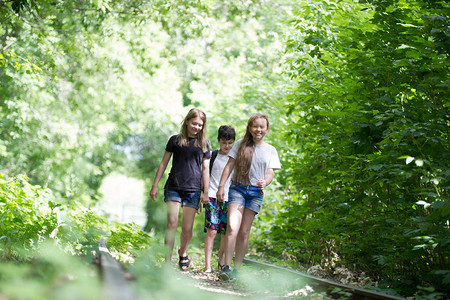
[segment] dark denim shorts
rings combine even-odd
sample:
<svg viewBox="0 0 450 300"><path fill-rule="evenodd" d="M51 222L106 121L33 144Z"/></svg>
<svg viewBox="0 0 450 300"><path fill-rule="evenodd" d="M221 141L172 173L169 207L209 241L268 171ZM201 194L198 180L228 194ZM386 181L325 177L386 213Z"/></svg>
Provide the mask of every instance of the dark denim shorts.
<svg viewBox="0 0 450 300"><path fill-rule="evenodd" d="M164 192L164 200L165 202L169 201L173 201L181 203L182 206L185 206L197 209L199 208L199 205L201 193L200 191L193 192L187 191L178 191L170 189L165 189Z"/></svg>
<svg viewBox="0 0 450 300"><path fill-rule="evenodd" d="M249 209L257 213L259 213L260 208L262 203L264 194L262 190L257 187L253 186L246 186L233 182L232 183L229 189L228 200L228 204L234 203L238 203L244 205L244 207Z"/></svg>

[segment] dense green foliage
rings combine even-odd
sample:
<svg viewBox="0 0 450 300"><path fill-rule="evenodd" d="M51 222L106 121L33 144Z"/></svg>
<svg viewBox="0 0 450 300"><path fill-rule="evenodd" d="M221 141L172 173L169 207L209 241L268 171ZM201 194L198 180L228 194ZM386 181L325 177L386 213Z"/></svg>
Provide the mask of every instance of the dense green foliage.
<svg viewBox="0 0 450 300"><path fill-rule="evenodd" d="M116 256L125 263L130 263L138 252L150 245L150 236L133 224L124 225L107 221L105 217L101 217L95 210L87 209L74 200L69 207L62 204L66 202L56 198L50 190L37 186L30 185L23 176L9 179L5 179L3 174L0 174L0 252L2 263L0 267L0 291L14 299L77 299L80 295L80 290L86 299L98 299L101 291L98 282L98 277L90 264L93 259L93 255L98 251L98 243L101 237L110 237L108 244L109 249L115 253L119 252Z"/></svg>
<svg viewBox="0 0 450 300"><path fill-rule="evenodd" d="M448 27L448 9L443 2L411 1L376 1L359 4L351 1L318 1L300 6L292 22L292 29L288 37L286 60L289 74L297 83L287 102L288 127L279 146L285 147L283 181L286 185L287 195L269 238L274 250L294 257L303 264L328 266L353 265L356 270L370 271L372 276L380 280L379 286L394 289L404 294L413 294L417 289L446 291L450 282L449 186L449 158Z"/></svg>
<svg viewBox="0 0 450 300"><path fill-rule="evenodd" d="M23 176L7 179L1 173L0 184L0 213L2 217L0 221L1 234L0 239L0 251L3 260L27 260L31 258L34 251L38 251L43 243L50 241L60 245L64 251L91 259L93 250L97 249L100 238L105 236L110 237L109 244L113 250L136 251L149 243L149 236L138 229L136 225L132 224L123 225L115 222L110 222L93 209L86 208L75 200L68 206L63 200L55 197L51 190L29 184Z"/></svg>
<svg viewBox="0 0 450 300"><path fill-rule="evenodd" d="M3 259L8 259L16 254L18 249L14 250L14 246L28 248L38 247L41 241L50 236L55 237L57 230L59 226L56 213L52 210L57 207L50 195L50 191L34 186L27 184L24 178L19 178L21 177L6 181L4 178L0 178L0 212L2 216L0 223L1 233L0 239L2 242L2 248Z"/></svg>
<svg viewBox="0 0 450 300"><path fill-rule="evenodd" d="M41 254L48 240L55 242L63 252L90 258L99 238L109 236L109 246L123 254L123 260L132 257L149 242L148 236L132 225L111 223L92 207L98 199L98 189L103 178L114 170L151 182L169 136L178 132L181 119L192 105L204 108L208 117L208 135L214 149L217 128L223 124L235 125L239 137L243 134L248 116L257 110L268 113L272 124L266 140L278 148L283 167L266 193L263 209L255 222L251 244L255 248L306 266L319 265L331 274L337 266L344 265L357 272L366 271L383 287L404 295L428 295L431 299L447 292L450 281L449 126L448 102L449 48L448 29L449 7L444 1L369 0L253 1L168 0L164 1L56 1L0 0L0 174L0 251L3 260L29 262L36 256L43 273L48 269L48 256ZM164 204L148 202L148 230L163 231ZM0 269L0 283L8 275Z"/></svg>

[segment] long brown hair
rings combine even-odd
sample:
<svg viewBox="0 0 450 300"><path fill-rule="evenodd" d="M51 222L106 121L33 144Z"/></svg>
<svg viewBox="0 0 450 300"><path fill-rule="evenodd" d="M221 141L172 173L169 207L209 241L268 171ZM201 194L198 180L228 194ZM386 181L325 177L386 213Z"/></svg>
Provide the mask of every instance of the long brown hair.
<svg viewBox="0 0 450 300"><path fill-rule="evenodd" d="M253 138L250 132L250 129L256 119L263 118L267 121L267 129L269 129L269 120L267 115L259 113L255 113L249 118L245 135L242 140L237 152L234 176L233 180L241 184L245 185L249 185L250 181L249 177L251 164L254 151L254 143Z"/></svg>
<svg viewBox="0 0 450 300"><path fill-rule="evenodd" d="M200 117L203 122L203 126L200 132L197 134L195 143L194 145L202 149L203 153L204 152L208 151L208 141L206 137L206 114L201 110L197 108L191 108L188 113L182 122L180 132L177 137L177 139L179 146L188 146L189 144L188 130L187 128L189 120L194 119L192 118Z"/></svg>

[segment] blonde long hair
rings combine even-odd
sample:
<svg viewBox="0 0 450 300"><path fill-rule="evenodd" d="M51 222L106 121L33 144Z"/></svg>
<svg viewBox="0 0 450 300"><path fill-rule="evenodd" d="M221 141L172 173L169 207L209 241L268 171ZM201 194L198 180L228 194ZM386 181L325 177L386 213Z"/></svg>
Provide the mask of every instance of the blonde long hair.
<svg viewBox="0 0 450 300"><path fill-rule="evenodd" d="M254 150L255 145L251 134L250 129L256 119L262 118L266 120L267 124L267 129L269 129L269 120L267 115L259 113L255 113L249 118L245 135L240 144L237 153L235 165L235 169L234 176L233 180L241 184L248 185L250 184L250 178L249 180L250 171Z"/></svg>
<svg viewBox="0 0 450 300"><path fill-rule="evenodd" d="M201 110L197 108L191 108L188 113L182 122L180 131L177 137L177 139L179 146L188 146L189 144L188 130L187 128L189 120L194 119L192 118L200 117L203 122L203 126L201 130L196 137L195 146L201 148L203 152L208 151L208 141L206 137L206 120L207 122L206 114Z"/></svg>

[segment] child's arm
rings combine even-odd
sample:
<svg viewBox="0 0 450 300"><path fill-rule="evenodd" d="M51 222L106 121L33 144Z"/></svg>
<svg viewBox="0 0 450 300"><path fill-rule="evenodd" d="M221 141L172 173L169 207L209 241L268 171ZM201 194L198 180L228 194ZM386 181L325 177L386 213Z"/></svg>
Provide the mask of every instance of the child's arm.
<svg viewBox="0 0 450 300"><path fill-rule="evenodd" d="M165 152L155 175L155 177L150 193L149 193L151 198L152 198L155 202L158 194L158 188L157 186L161 178L165 171L172 154L172 152L165 151Z"/></svg>
<svg viewBox="0 0 450 300"><path fill-rule="evenodd" d="M219 184L218 190L216 196L218 201L223 202L225 197L224 186L233 169L235 165L235 159L230 157L229 157L228 161L223 171L220 179Z"/></svg>
<svg viewBox="0 0 450 300"><path fill-rule="evenodd" d="M274 170L272 168L268 168L266 172L265 177L264 179L259 179L257 183L257 186L262 190L272 182L274 174Z"/></svg>
<svg viewBox="0 0 450 300"><path fill-rule="evenodd" d="M201 199L202 203L207 204L209 203L209 197L208 193L210 176L209 171L210 158L204 158L202 164L202 180L203 194L201 197Z"/></svg>

